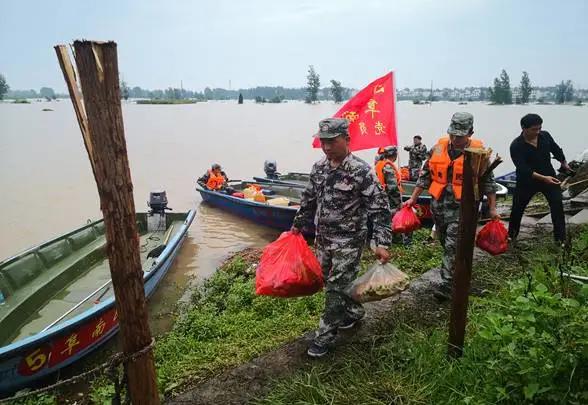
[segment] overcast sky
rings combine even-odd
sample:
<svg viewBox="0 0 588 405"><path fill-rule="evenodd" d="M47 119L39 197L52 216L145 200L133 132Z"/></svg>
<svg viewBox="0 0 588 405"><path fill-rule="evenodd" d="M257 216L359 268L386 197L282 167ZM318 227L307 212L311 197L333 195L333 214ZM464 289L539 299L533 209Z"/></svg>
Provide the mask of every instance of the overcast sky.
<svg viewBox="0 0 588 405"><path fill-rule="evenodd" d="M13 89L37 89L45 85L65 93L65 87L53 49L54 45L80 39L113 40L118 43L119 65L123 78L132 86L147 88L179 87L182 80L184 88L200 90L207 86L229 88L229 79L233 89L265 85L304 86L308 65L313 64L325 86L331 78L340 80L344 86L359 88L390 70L397 71L397 87L429 87L432 80L435 87L488 86L504 67L510 75L512 84L518 84L522 71L527 70L534 85L552 85L564 79L571 79L577 87L588 88L588 0L360 0L234 0L193 1L155 0L48 1L3 0L0 5L0 71Z"/></svg>

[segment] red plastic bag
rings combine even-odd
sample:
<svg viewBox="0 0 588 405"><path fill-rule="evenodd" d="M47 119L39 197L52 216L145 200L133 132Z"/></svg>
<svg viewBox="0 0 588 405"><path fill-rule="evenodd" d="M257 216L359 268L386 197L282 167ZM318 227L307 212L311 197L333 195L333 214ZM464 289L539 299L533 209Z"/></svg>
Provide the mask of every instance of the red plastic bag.
<svg viewBox="0 0 588 405"><path fill-rule="evenodd" d="M320 264L301 234L294 234L290 232L283 232L278 239L265 247L256 274L256 294L283 297L293 297L311 295L322 289L323 285L322 270Z"/></svg>
<svg viewBox="0 0 588 405"><path fill-rule="evenodd" d="M244 193L240 192L236 192L232 193L232 196L235 197L240 198L244 198Z"/></svg>
<svg viewBox="0 0 588 405"><path fill-rule="evenodd" d="M412 208L413 207L404 207L398 210L392 219L392 231L395 233L409 233L417 229L421 226L420 220Z"/></svg>
<svg viewBox="0 0 588 405"><path fill-rule="evenodd" d="M508 232L506 228L500 220L496 219L491 221L481 228L476 237L476 246L493 255L498 255L507 251L508 247Z"/></svg>

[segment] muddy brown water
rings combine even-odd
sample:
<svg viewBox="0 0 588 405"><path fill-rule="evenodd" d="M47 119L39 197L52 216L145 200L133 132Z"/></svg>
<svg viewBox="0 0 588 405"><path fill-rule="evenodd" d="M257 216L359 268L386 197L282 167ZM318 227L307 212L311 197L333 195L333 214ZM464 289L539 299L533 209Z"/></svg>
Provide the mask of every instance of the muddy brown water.
<svg viewBox="0 0 588 405"><path fill-rule="evenodd" d="M242 248L263 246L277 237L277 232L200 203L200 197L194 189L195 180L215 161L221 164L231 179L246 179L263 174L264 159L277 159L279 171L309 171L313 162L322 156L322 151L310 148L311 138L319 120L332 115L340 106L330 103L312 105L296 102L263 105L230 101L200 103L188 105L141 105L123 103L125 129L137 211L145 210L149 191L160 188L167 191L170 208L181 210L197 207L198 213L175 264L150 301L153 331L158 335L172 325L168 314L183 295L188 281L209 276L227 255ZM3 209L0 218L0 258L4 258L80 226L90 219L100 218L98 195L70 100L26 104L0 103L0 188ZM569 160L587 147L584 125L588 116L588 107L539 105L523 106L491 106L479 103L463 105L441 101L432 105L414 105L410 102L399 102L397 110L399 145L410 145L413 134L421 134L428 147L444 132L454 111L468 111L475 115L475 133L507 160L497 171L499 175L513 169L507 150L510 142L519 132L519 117L529 112L536 112L544 118L544 126L562 146ZM374 149L356 154L372 163ZM401 152L400 163L407 162L407 152ZM41 111L49 107L54 111Z"/></svg>

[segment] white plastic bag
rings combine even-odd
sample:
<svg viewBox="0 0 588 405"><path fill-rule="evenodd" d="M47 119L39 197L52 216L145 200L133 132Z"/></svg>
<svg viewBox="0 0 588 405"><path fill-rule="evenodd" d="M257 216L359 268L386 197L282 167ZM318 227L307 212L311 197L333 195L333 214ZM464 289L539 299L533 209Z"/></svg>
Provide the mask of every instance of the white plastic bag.
<svg viewBox="0 0 588 405"><path fill-rule="evenodd" d="M380 300L392 296L401 292L408 286L409 282L408 276L390 263L384 264L377 262L369 268L367 272L355 280L349 289L349 294L356 302L366 302Z"/></svg>

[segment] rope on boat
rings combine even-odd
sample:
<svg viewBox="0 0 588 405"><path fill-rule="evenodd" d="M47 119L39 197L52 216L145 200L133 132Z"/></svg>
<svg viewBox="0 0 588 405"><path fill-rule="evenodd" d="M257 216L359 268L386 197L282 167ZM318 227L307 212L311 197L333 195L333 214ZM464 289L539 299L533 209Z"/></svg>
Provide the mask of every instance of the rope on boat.
<svg viewBox="0 0 588 405"><path fill-rule="evenodd" d="M59 381L51 385L38 389L21 393L4 399L0 399L0 404L8 403L14 401L56 389L64 385L76 383L89 377L103 372L108 375L114 384L115 388L115 393L113 399L114 404L121 404L121 397L122 389L126 384L127 378L125 369L122 380L119 377L118 368L121 364L125 365L136 360L151 351L155 345L155 339L152 338L150 344L135 352L129 354L125 354L121 352L115 353L109 360L94 368L67 379ZM127 402L131 399L127 397Z"/></svg>

